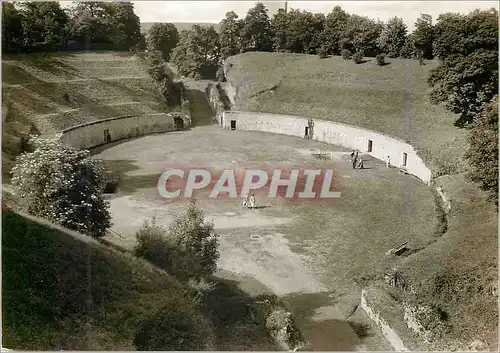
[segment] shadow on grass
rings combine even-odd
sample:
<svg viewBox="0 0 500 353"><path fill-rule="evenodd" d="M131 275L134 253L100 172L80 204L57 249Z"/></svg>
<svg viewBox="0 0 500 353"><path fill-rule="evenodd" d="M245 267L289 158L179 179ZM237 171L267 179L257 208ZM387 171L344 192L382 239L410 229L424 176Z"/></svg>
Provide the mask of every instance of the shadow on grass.
<svg viewBox="0 0 500 353"><path fill-rule="evenodd" d="M265 350L272 351L278 350L278 348L269 335L265 327L265 320L255 314L251 308L255 305L256 299L252 297L240 289L236 281L224 279L216 279L216 284L214 289L206 293L203 302L202 310L206 316L210 319L214 326L216 343L218 350L252 350L261 351Z"/></svg>
<svg viewBox="0 0 500 353"><path fill-rule="evenodd" d="M210 104L204 91L193 89L186 89L185 93L187 98L189 102L189 106L191 115L192 125L194 127L198 126L213 125L214 123L214 115Z"/></svg>
<svg viewBox="0 0 500 353"><path fill-rule="evenodd" d="M254 207L248 207L248 209L262 209L269 208L272 206L258 206Z"/></svg>
<svg viewBox="0 0 500 353"><path fill-rule="evenodd" d="M348 321L349 324L357 335L358 335L359 338L365 338L370 336L370 326L366 324L357 322Z"/></svg>
<svg viewBox="0 0 500 353"><path fill-rule="evenodd" d="M117 192L133 193L139 189L154 189L157 187L157 183L162 173L127 176L126 173L141 169L135 165L133 160L100 160L100 165L104 167L105 173L107 176L111 175L113 180L118 180L117 185Z"/></svg>

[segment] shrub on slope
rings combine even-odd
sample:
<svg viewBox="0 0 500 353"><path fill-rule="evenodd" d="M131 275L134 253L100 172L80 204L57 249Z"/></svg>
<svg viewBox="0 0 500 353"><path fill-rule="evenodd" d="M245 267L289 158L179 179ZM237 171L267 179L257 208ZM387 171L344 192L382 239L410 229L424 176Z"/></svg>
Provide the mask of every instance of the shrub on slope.
<svg viewBox="0 0 500 353"><path fill-rule="evenodd" d="M89 239L74 237L51 227L34 222L5 209L2 215L3 225L2 248L3 288L3 345L11 349L36 350L134 350L133 340L142 323L162 319L161 313L175 305L176 311L186 316L186 321L192 323L190 337L208 337L202 326L202 321L184 289L178 282L161 271L152 267L132 256L119 253ZM185 346L175 345L163 345L166 350L192 349L193 342L186 341ZM163 342L178 338L163 336ZM165 320L160 323L165 327Z"/></svg>

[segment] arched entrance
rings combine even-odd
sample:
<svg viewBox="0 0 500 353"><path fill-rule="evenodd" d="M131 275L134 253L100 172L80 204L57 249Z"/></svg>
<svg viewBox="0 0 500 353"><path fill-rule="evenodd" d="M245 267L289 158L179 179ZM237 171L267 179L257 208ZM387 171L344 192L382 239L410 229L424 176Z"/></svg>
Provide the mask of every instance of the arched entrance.
<svg viewBox="0 0 500 353"><path fill-rule="evenodd" d="M179 117L175 117L174 120L174 125L176 130L183 130L184 128L184 123L183 119Z"/></svg>

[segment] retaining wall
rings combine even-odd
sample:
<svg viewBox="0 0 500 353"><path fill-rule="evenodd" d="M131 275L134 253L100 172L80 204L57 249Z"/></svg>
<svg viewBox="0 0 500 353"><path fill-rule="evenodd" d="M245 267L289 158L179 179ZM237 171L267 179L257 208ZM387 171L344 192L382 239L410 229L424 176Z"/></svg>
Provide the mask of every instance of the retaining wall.
<svg viewBox="0 0 500 353"><path fill-rule="evenodd" d="M66 144L78 149L87 149L122 139L129 138L151 134L167 132L176 130L174 118L176 116L172 114L151 114L153 115L132 116L120 117L101 120L79 125L63 130L60 139L62 143Z"/></svg>
<svg viewBox="0 0 500 353"><path fill-rule="evenodd" d="M406 158L406 171L428 184L432 181L432 172L424 163L417 153L414 147L404 141L373 131L349 125L317 119L313 119L313 139L319 141L340 146L351 149L359 149L361 153L370 155L385 162L389 155L391 165L398 167L403 165ZM255 112L226 111L218 120L223 129L231 129L253 131L262 131L301 137L305 137L307 127L309 130L308 118L286 115Z"/></svg>
<svg viewBox="0 0 500 353"><path fill-rule="evenodd" d="M367 292L364 290L362 290L361 295L361 300L360 307L365 311L368 316L379 328L382 332L384 336L390 344L395 351L402 352L408 352L410 351L405 345L394 329L392 329L388 323L384 319L380 317L379 313L373 308L371 306L367 300Z"/></svg>

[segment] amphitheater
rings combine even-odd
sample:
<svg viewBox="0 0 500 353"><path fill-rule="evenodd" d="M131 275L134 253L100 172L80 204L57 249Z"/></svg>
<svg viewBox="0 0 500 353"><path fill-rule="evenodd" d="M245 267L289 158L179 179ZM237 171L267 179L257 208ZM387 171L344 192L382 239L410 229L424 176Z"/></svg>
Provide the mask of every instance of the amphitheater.
<svg viewBox="0 0 500 353"><path fill-rule="evenodd" d="M162 112L162 104L141 88L142 92L152 98L148 109L132 102L116 102L116 91L111 90L95 100L105 98L110 114L89 122L82 118L77 125L68 125L64 117L73 112L66 109L51 117L49 112L38 126L52 122L55 128L46 132L61 131L62 142L78 148L91 149L96 157L104 160L108 168L121 176L117 191L109 195L114 226L106 240L130 250L135 244L135 233L145 220L154 217L165 226L185 207L186 203L168 203L159 197L155 186L159 176L168 165L201 165L220 168L231 168L246 164L321 164L335 170L335 181L343 196L338 202L327 206L320 203L293 204L283 199L258 198L259 209L244 210L236 200L199 198L197 202L220 235L221 254L218 276L238 281L242 289L251 294L276 293L289 305L313 350L427 350L430 346L424 340L415 338L421 333L418 323L384 290L384 278L392 268L404 266L410 258L433 246L443 234L443 222L449 222L450 199L414 146L401 139L360 127L308 117L225 109L221 95L226 95L233 106L238 99L235 88L228 83L218 88L210 84L194 90L201 101L192 102L191 117L178 122L179 114ZM363 170L353 169L348 158L352 149L359 150L365 162ZM114 110L121 104L138 113L117 114ZM320 150L329 155L329 159L319 160L313 156ZM73 78L74 91L80 93L84 86L78 87L80 78ZM403 244L405 251L396 255L390 252ZM25 90L26 86L12 86L10 90ZM366 327L368 332L356 332L355 327ZM130 78L130 84L141 85L135 78ZM386 168L387 156L394 168ZM100 74L111 69L103 64ZM113 81L112 76L97 82Z"/></svg>

